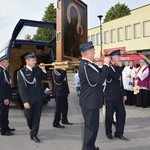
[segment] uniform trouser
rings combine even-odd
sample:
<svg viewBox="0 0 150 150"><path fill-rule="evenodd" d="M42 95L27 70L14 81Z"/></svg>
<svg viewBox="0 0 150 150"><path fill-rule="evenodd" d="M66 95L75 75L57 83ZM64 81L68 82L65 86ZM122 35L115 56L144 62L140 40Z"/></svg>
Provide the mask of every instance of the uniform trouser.
<svg viewBox="0 0 150 150"><path fill-rule="evenodd" d="M27 118L27 123L30 130L30 136L33 137L31 136L36 136L39 130L40 118L41 118L42 106L42 102L36 102L32 104L31 103L30 109L24 109L26 120Z"/></svg>
<svg viewBox="0 0 150 150"><path fill-rule="evenodd" d="M95 150L95 142L96 140L99 127L99 109L82 109L82 112L84 120L85 127L84 132L83 148L82 150Z"/></svg>
<svg viewBox="0 0 150 150"><path fill-rule="evenodd" d="M61 114L62 116L62 121L64 122L68 121L67 115L68 113L68 98L66 97L55 97L56 107L55 115L53 123L54 125L58 125L61 119Z"/></svg>
<svg viewBox="0 0 150 150"><path fill-rule="evenodd" d="M1 103L0 106L0 118L1 128L1 132L5 132L4 133L8 131L8 126L9 122L8 119L9 109L9 105L4 105L4 102L0 102Z"/></svg>
<svg viewBox="0 0 150 150"><path fill-rule="evenodd" d="M106 113L105 120L106 134L112 134L112 126L114 111L116 114L116 129L115 136L120 136L124 134L124 129L125 123L126 113L124 103L123 101L106 101Z"/></svg>

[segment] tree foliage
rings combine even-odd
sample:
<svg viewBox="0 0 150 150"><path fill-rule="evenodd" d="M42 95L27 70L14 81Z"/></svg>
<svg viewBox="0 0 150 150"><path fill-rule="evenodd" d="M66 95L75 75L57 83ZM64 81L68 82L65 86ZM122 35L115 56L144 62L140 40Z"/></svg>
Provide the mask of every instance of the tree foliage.
<svg viewBox="0 0 150 150"><path fill-rule="evenodd" d="M52 40L53 36L54 38L56 33L53 29L43 28L38 28L36 33L33 37L33 40L41 40L48 41ZM55 8L53 3L49 3L51 4L46 8L45 13L42 19L43 22L47 22L56 23L56 8Z"/></svg>
<svg viewBox="0 0 150 150"><path fill-rule="evenodd" d="M119 18L124 16L129 15L131 10L128 8L129 7L124 4L120 4L119 1L116 5L111 7L106 14L104 21L105 22L111 21L111 20Z"/></svg>

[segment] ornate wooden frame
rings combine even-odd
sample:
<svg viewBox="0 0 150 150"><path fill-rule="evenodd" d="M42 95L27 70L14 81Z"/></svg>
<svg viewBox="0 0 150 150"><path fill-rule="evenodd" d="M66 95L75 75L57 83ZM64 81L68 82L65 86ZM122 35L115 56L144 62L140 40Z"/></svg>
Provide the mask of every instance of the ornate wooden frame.
<svg viewBox="0 0 150 150"><path fill-rule="evenodd" d="M56 61L63 61L67 59L68 60L71 58L79 58L80 56L79 45L82 43L87 42L87 5L83 2L80 0L57 0L57 12L56 31Z"/></svg>

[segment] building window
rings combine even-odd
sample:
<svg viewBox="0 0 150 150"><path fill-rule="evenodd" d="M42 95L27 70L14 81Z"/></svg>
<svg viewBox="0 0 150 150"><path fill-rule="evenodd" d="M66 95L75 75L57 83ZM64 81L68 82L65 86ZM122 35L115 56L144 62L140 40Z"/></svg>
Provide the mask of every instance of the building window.
<svg viewBox="0 0 150 150"><path fill-rule="evenodd" d="M141 27L140 23L136 23L135 25L134 23L134 39L137 39L141 37Z"/></svg>
<svg viewBox="0 0 150 150"><path fill-rule="evenodd" d="M115 43L116 41L116 29L112 29L111 31L110 29L110 39L111 43Z"/></svg>
<svg viewBox="0 0 150 150"><path fill-rule="evenodd" d="M99 33L97 34L96 35L96 46L99 46L101 42L100 35L100 33Z"/></svg>
<svg viewBox="0 0 150 150"><path fill-rule="evenodd" d="M121 27L117 29L118 41L118 42L123 41L124 37L124 36L123 32L124 34L123 27Z"/></svg>
<svg viewBox="0 0 150 150"><path fill-rule="evenodd" d="M88 41L91 41L91 37L89 35L88 37Z"/></svg>
<svg viewBox="0 0 150 150"><path fill-rule="evenodd" d="M95 45L95 34L94 34L92 35L91 36L91 42L92 40L94 47Z"/></svg>
<svg viewBox="0 0 150 150"><path fill-rule="evenodd" d="M131 25L127 25L129 26L125 26L125 39L127 40L131 40L132 38L132 30Z"/></svg>
<svg viewBox="0 0 150 150"><path fill-rule="evenodd" d="M143 37L147 37L150 36L150 20L146 21L144 21L143 24Z"/></svg>
<svg viewBox="0 0 150 150"><path fill-rule="evenodd" d="M107 44L109 43L109 31L105 31L104 34L104 43Z"/></svg>

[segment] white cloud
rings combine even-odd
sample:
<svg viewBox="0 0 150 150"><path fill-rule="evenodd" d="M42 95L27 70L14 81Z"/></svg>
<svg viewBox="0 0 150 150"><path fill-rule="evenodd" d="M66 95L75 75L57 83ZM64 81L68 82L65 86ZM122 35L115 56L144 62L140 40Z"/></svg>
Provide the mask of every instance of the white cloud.
<svg viewBox="0 0 150 150"><path fill-rule="evenodd" d="M0 40L0 47L2 47L11 37L11 35L15 26L20 19L26 19L37 20L41 20L44 14L44 12L46 8L50 3L54 3L55 5L56 7L56 2L57 1L53 2L53 0L41 0L43 1L35 0L24 0L26 1L18 0L0 0L0 35L1 33Z"/></svg>

